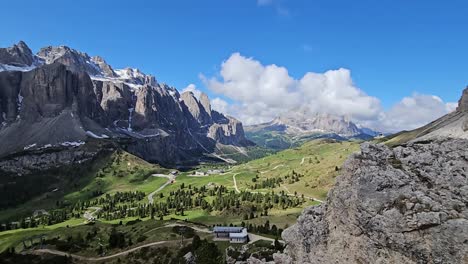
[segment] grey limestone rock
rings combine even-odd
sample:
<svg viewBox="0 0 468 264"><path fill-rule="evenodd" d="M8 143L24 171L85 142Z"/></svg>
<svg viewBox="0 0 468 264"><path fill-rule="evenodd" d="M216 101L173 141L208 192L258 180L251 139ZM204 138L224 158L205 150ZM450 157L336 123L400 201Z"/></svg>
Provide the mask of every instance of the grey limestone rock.
<svg viewBox="0 0 468 264"><path fill-rule="evenodd" d="M286 255L292 258L292 263L468 263L468 257L468 141L463 139L447 139L439 141L409 144L391 149L383 145L364 143L361 147L361 153L354 155L347 160L334 188L329 193L326 202L319 206L307 208L298 219L297 224L285 230L282 235L287 244Z"/></svg>

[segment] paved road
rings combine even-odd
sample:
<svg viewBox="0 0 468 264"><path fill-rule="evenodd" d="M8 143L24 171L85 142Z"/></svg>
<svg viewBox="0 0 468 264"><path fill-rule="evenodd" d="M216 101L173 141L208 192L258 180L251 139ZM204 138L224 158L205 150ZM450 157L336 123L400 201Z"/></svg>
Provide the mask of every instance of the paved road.
<svg viewBox="0 0 468 264"><path fill-rule="evenodd" d="M148 199L150 204L152 204L154 200L153 197L156 193L162 190L169 184L173 182L174 179L175 181L176 176L172 175L158 174L152 174L153 177L159 177L168 178L168 181L161 186L157 189L148 195Z"/></svg>

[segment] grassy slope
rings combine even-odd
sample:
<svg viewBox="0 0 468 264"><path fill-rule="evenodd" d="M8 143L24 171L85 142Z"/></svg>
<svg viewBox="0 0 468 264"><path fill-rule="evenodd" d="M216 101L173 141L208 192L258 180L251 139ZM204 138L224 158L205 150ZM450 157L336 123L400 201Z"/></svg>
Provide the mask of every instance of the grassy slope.
<svg viewBox="0 0 468 264"><path fill-rule="evenodd" d="M192 171L181 173L174 184L169 185L161 192L164 194L179 189L181 184L201 187L212 183L225 186L234 191L233 175L235 177L239 190L252 190L252 177L259 176L258 182L270 178L281 177L294 172L306 175L297 182L290 184L286 182L279 187L274 188L276 192L289 190L290 194L295 192L320 199L324 199L328 191L332 186L339 171L335 171L335 167L340 167L348 156L359 149L359 144L355 142L338 142L322 139L309 142L295 149L290 149L239 165L231 167L225 167L226 173L216 174L200 177L191 177ZM293 224L304 207L273 211L269 216L256 218L245 222L261 224L267 220L281 227ZM208 214L202 211L186 211L186 215L182 218L207 224L233 223L238 224L243 220L241 215L229 215L228 217L214 213ZM257 189L258 192L268 192L272 189ZM206 171L210 167L201 167L198 171ZM306 207L315 203L309 202ZM303 157L305 161L301 164Z"/></svg>
<svg viewBox="0 0 468 264"><path fill-rule="evenodd" d="M292 173L293 170L298 173L306 175L299 181L291 184L287 182L276 188L276 192L288 189L292 194L296 191L300 194L306 195L321 199L325 198L328 191L334 183L335 178L338 173L334 170L336 166L340 167L348 156L359 149L359 144L356 142L333 142L329 140L315 140L306 143L300 147L279 152L279 153L272 155L240 165L232 170L233 173L240 173L236 178L239 189L251 189L253 184L252 179L256 175L260 176L258 182L264 179L284 176ZM301 164L303 157L305 161Z"/></svg>

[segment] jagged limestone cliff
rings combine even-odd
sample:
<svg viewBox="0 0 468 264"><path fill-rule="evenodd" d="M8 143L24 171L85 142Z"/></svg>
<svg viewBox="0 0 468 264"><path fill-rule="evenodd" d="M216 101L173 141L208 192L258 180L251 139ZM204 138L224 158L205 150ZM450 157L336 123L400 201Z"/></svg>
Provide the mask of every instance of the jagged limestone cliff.
<svg viewBox="0 0 468 264"><path fill-rule="evenodd" d="M117 141L127 150L149 161L170 165L196 163L205 156L216 152L219 144L239 146L247 146L252 143L245 139L242 124L238 121L211 110L209 98L203 93L199 100L190 93L186 93L181 96L175 88L157 82L154 76L144 74L137 69L129 68L115 70L100 57L91 57L87 54L64 46L43 48L35 56L23 41L10 48L0 48L0 140L4 142L0 147L0 158L29 150L44 150L51 147L66 147L68 143L86 143L89 138ZM216 127L211 134L211 126Z"/></svg>

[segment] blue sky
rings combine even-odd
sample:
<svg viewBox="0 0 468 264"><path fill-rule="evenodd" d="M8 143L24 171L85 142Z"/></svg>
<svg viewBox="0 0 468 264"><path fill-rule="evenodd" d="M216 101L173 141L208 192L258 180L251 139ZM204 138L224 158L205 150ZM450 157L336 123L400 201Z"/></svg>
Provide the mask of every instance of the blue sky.
<svg viewBox="0 0 468 264"><path fill-rule="evenodd" d="M388 111L403 99L416 93L439 96L444 102L456 102L462 90L468 83L468 21L466 17L468 5L465 1L409 1L289 0L272 0L150 1L52 1L9 1L2 4L2 25L0 29L0 46L5 47L23 39L35 52L42 46L64 44L92 55L100 55L116 68L131 66L155 75L158 80L175 86L180 89L192 83L212 97L218 97L231 104L237 100L222 93L216 93L200 80L199 75L220 78L221 63L237 52L246 58L252 58L264 65L274 64L286 68L292 78L299 80L308 72L320 73L341 68L349 69L354 85L370 96L378 98L384 111Z"/></svg>

